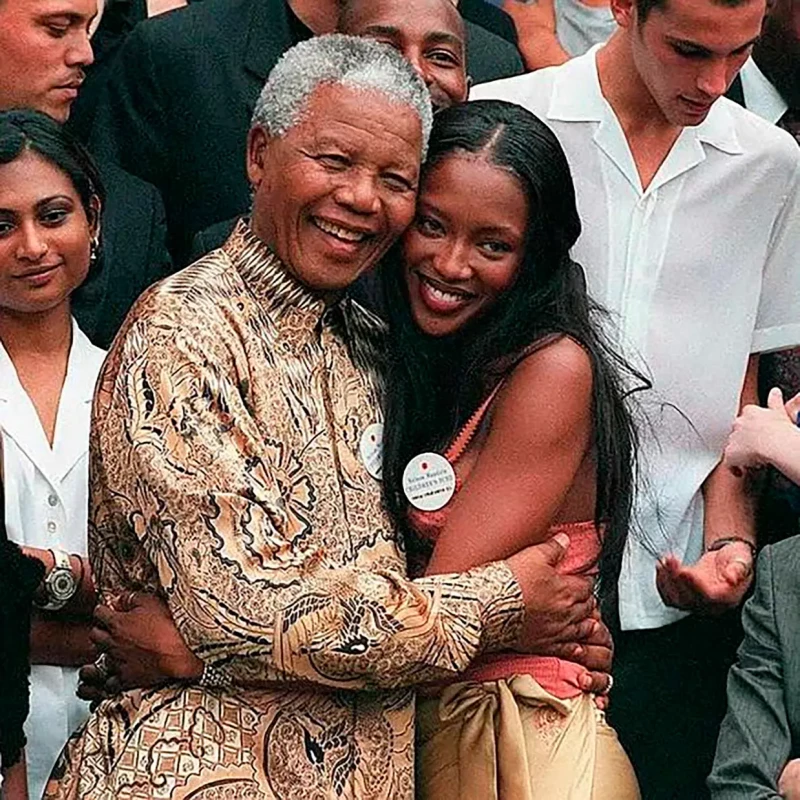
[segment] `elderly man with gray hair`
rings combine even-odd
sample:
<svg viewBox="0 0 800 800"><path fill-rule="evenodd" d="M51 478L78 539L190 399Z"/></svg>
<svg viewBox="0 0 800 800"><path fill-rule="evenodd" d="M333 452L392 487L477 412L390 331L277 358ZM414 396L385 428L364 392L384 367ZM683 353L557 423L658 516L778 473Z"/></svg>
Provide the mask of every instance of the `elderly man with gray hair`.
<svg viewBox="0 0 800 800"><path fill-rule="evenodd" d="M298 44L277 64L260 98L248 140L247 169L254 193L251 219L240 222L224 246L153 288L135 306L109 355L96 395L93 420L90 549L108 633L97 637L99 671L108 669L117 608L141 608L141 596L164 599L192 658L171 670L171 682L104 700L58 762L45 797L101 799L413 798L414 685L459 674L481 652L552 645L556 628L581 637L593 629L589 580L555 573L561 544L551 542L464 574L407 580L402 548L382 507L376 444L380 431L379 382L374 370L380 351L380 326L341 291L381 257L414 216L416 182L431 126L430 98L412 68L391 47L337 34ZM164 649L161 665L168 673L170 627L155 615L144 619L153 650Z"/></svg>

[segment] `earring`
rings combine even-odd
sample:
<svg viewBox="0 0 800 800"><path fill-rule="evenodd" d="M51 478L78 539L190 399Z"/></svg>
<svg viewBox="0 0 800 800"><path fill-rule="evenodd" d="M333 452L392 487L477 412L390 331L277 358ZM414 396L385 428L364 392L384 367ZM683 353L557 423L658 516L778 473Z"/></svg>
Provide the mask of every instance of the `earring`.
<svg viewBox="0 0 800 800"><path fill-rule="evenodd" d="M90 266L93 266L96 262L98 257L99 251L99 241L97 237L91 238L90 247L90 257L89 255Z"/></svg>

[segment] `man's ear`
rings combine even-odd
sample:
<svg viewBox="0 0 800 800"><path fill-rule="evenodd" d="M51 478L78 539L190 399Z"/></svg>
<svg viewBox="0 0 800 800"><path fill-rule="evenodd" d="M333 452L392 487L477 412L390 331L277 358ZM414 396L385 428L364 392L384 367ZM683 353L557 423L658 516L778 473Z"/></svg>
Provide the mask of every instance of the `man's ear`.
<svg viewBox="0 0 800 800"><path fill-rule="evenodd" d="M262 127L257 125L250 129L247 139L246 160L247 175L249 182L254 189L258 187L263 179L266 166L267 154L270 143L270 138L266 132Z"/></svg>
<svg viewBox="0 0 800 800"><path fill-rule="evenodd" d="M620 27L626 29L630 29L638 24L637 0L610 0L610 9L615 20Z"/></svg>

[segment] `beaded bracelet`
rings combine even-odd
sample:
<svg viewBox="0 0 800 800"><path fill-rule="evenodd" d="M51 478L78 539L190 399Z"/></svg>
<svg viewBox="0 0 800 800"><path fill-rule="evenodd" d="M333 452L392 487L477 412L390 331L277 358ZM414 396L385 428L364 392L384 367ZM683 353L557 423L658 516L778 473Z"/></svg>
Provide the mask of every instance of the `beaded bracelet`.
<svg viewBox="0 0 800 800"><path fill-rule="evenodd" d="M743 537L733 535L715 540L711 545L706 548L706 552L714 552L720 550L729 544L737 543L744 543L750 550L752 559L755 560L757 552L756 547L751 541Z"/></svg>

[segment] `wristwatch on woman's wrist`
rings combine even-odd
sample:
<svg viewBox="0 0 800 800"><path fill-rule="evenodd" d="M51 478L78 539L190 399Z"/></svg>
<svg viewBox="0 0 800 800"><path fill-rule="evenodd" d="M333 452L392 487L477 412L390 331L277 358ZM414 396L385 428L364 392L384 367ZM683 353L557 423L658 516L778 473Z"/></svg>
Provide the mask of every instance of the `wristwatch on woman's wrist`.
<svg viewBox="0 0 800 800"><path fill-rule="evenodd" d="M46 576L42 583L45 594L45 602L35 602L38 608L45 611L59 611L73 598L78 588L78 583L72 570L69 556L66 552L59 550L50 550L54 560L54 566Z"/></svg>

